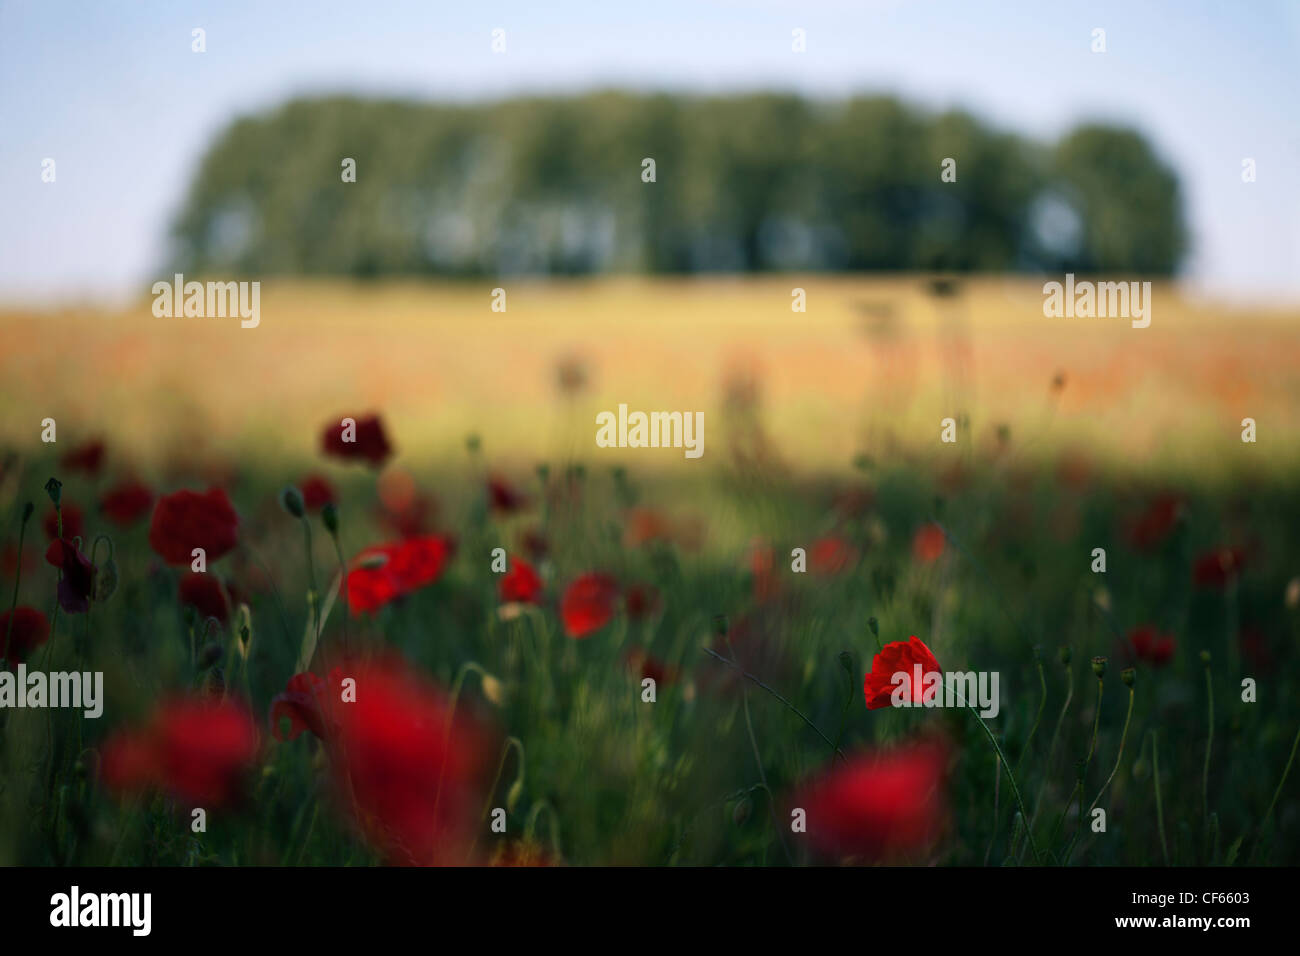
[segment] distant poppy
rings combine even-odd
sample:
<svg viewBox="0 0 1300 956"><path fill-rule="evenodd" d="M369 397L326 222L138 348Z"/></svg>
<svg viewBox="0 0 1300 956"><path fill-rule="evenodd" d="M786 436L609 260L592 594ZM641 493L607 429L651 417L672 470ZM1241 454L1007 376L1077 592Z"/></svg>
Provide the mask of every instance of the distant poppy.
<svg viewBox="0 0 1300 956"><path fill-rule="evenodd" d="M753 592L755 600L761 603L776 597L780 590L780 584L775 572L775 552L771 547L760 541L755 541L750 544L749 561L753 584Z"/></svg>
<svg viewBox="0 0 1300 956"><path fill-rule="evenodd" d="M544 534L537 528L528 528L521 532L519 539L520 545L529 559L536 563L541 561L549 554L549 543Z"/></svg>
<svg viewBox="0 0 1300 956"><path fill-rule="evenodd" d="M402 537L416 537L428 534L432 531L438 508L437 500L418 489L412 476L403 469L389 468L381 475L376 485L380 501L380 523Z"/></svg>
<svg viewBox="0 0 1300 956"><path fill-rule="evenodd" d="M84 442L74 447L62 457L61 462L62 466L70 471L79 472L92 477L97 475L101 470L105 457L106 447L103 441L97 439Z"/></svg>
<svg viewBox="0 0 1300 956"><path fill-rule="evenodd" d="M322 432L321 441L322 450L325 454L351 461L364 461L375 467L381 466L393 452L379 415L373 414L357 416L344 416L326 425ZM352 419L346 424L345 419Z"/></svg>
<svg viewBox="0 0 1300 956"><path fill-rule="evenodd" d="M943 530L937 523L928 523L919 528L914 536L912 544L913 555L916 560L923 563L930 563L936 560L943 554L946 544L946 538Z"/></svg>
<svg viewBox="0 0 1300 956"><path fill-rule="evenodd" d="M440 577L455 549L454 543L450 538L430 535L405 539L399 542L365 549L354 558L346 579L349 606L353 615L375 610L396 599L434 582Z"/></svg>
<svg viewBox="0 0 1300 956"><path fill-rule="evenodd" d="M213 617L224 625L230 620L230 604L220 582L214 574L206 573L187 572L181 576L178 588L178 600L181 606L192 606L202 619Z"/></svg>
<svg viewBox="0 0 1300 956"><path fill-rule="evenodd" d="M81 508L76 505L64 500L61 506L62 518L62 537L70 540L78 537L85 538L84 523L84 514ZM52 506L47 512L43 520L43 528L48 539L55 540L59 537L60 518L59 511Z"/></svg>
<svg viewBox="0 0 1300 956"><path fill-rule="evenodd" d="M326 479L321 476L312 474L304 478L298 486L303 498L304 506L311 511L317 510L325 505L336 501L336 495L333 488Z"/></svg>
<svg viewBox="0 0 1300 956"><path fill-rule="evenodd" d="M1175 649L1175 641L1173 635L1162 635L1152 625L1143 625L1132 630L1127 636L1134 658L1157 667L1164 666L1172 659Z"/></svg>
<svg viewBox="0 0 1300 956"><path fill-rule="evenodd" d="M636 547L653 542L670 540L672 536L672 526L669 520L660 512L647 508L633 508L628 511L625 525L624 542L627 547Z"/></svg>
<svg viewBox="0 0 1300 956"><path fill-rule="evenodd" d="M841 538L831 536L822 538L813 542L808 551L808 568L814 573L827 576L839 574L847 570L857 561L858 555L855 549Z"/></svg>
<svg viewBox="0 0 1300 956"><path fill-rule="evenodd" d="M123 528L131 526L148 514L154 500L153 492L145 485L137 481L124 481L110 488L100 499L100 508L102 513L115 524Z"/></svg>
<svg viewBox="0 0 1300 956"><path fill-rule="evenodd" d="M836 859L853 858L863 862L887 861L927 849L941 833L946 816L944 785L948 758L945 745L928 741L890 750L857 754L800 788L793 803L805 811L808 840L819 853Z"/></svg>
<svg viewBox="0 0 1300 956"><path fill-rule="evenodd" d="M254 764L258 753L258 735L254 721L242 704L205 697L178 699L162 704L142 729L119 732L107 741L101 751L100 773L107 788L120 794L158 787L167 790L190 805L212 808L232 803L239 794L243 780Z"/></svg>
<svg viewBox="0 0 1300 956"><path fill-rule="evenodd" d="M615 580L607 575L593 572L581 575L568 588L563 596L561 604L561 614L566 632L573 638L584 638L608 623L614 615L620 591Z"/></svg>
<svg viewBox="0 0 1300 956"><path fill-rule="evenodd" d="M676 682L678 678L678 669L668 665L651 655L646 650L639 648L632 648L625 652L624 658L629 669L641 679L653 679L657 687L668 686Z"/></svg>
<svg viewBox="0 0 1300 956"><path fill-rule="evenodd" d="M531 565L522 559L516 557L511 559L509 570L499 579L499 592L501 600L505 602L536 603L542 589L542 580Z"/></svg>
<svg viewBox="0 0 1300 956"><path fill-rule="evenodd" d="M487 490L489 507L494 514L503 515L513 514L528 507L529 501L528 497L513 487L502 477L494 474L487 479Z"/></svg>
<svg viewBox="0 0 1300 956"><path fill-rule="evenodd" d="M89 602L94 590L95 568L90 561L75 545L71 540L65 538L51 542L45 556L47 562L62 571L57 590L58 604L69 613L82 613L88 610Z"/></svg>
<svg viewBox="0 0 1300 956"><path fill-rule="evenodd" d="M1153 551L1165 542L1177 525L1183 513L1184 507L1182 499L1178 496L1171 493L1162 493L1151 500L1144 512L1132 524L1129 531L1129 541L1139 551Z"/></svg>
<svg viewBox="0 0 1300 956"><path fill-rule="evenodd" d="M941 673L941 668L932 652L923 642L913 635L907 642L899 641L888 643L873 658L871 671L865 675L864 692L867 709L871 710L892 707L892 696L899 685L893 681L896 674L906 674L909 682L912 702L919 703L923 700L925 676L931 673ZM921 681L916 680L916 665L920 666Z"/></svg>
<svg viewBox="0 0 1300 956"><path fill-rule="evenodd" d="M658 591L650 585L634 584L627 588L624 595L625 609L630 620L642 620L654 614L658 609L661 603Z"/></svg>
<svg viewBox="0 0 1300 956"><path fill-rule="evenodd" d="M158 501L151 520L149 542L154 551L169 564L175 566L190 564L193 560L192 549L203 548L207 562L214 561L232 550L238 544L238 518L224 489L214 487L203 493L185 490L162 496Z"/></svg>
<svg viewBox="0 0 1300 956"><path fill-rule="evenodd" d="M1194 562L1192 574L1194 583L1199 587L1222 590L1239 574L1245 563L1245 551L1240 548L1222 548L1200 554Z"/></svg>
<svg viewBox="0 0 1300 956"><path fill-rule="evenodd" d="M29 654L48 640L50 632L49 622L41 611L27 606L18 606L11 611L7 610L0 615L0 660L11 662L20 662L26 660ZM7 654L5 646L6 638L8 642Z"/></svg>

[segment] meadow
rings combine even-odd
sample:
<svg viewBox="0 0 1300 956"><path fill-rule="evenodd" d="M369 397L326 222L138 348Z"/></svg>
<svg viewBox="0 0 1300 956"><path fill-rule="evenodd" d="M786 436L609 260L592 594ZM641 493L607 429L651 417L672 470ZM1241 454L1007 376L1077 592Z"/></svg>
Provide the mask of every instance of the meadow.
<svg viewBox="0 0 1300 956"><path fill-rule="evenodd" d="M52 709L0 709L0 864L209 864L532 863L672 865L859 863L996 865L1300 863L1300 804L1293 762L1300 724L1295 648L1300 632L1300 499L1300 312L1218 305L1156 282L1149 329L1118 319L1045 319L1041 283L1020 279L792 277L506 282L507 311L490 310L495 283L262 283L260 327L242 330L236 318L154 318L146 298L119 308L0 309L0 599L43 614L50 634L26 653L27 668L104 672L104 716ZM1002 707L984 723L967 709L868 709L864 679L915 635L944 671L998 671ZM634 409L704 412L704 453L596 447L596 416L623 403ZM188 519L176 492L222 489L234 511ZM341 420L373 415L388 447L338 445ZM221 525L200 582L183 546L214 532ZM74 550L91 566L84 611L64 599L82 571ZM62 519L64 547L57 569L48 559ZM807 312L790 311L794 287L807 291ZM1256 421L1256 442L1241 441L1243 418ZM56 421L57 442L41 442L44 419ZM45 486L58 478L59 515ZM948 417L958 440L939 440Z"/></svg>

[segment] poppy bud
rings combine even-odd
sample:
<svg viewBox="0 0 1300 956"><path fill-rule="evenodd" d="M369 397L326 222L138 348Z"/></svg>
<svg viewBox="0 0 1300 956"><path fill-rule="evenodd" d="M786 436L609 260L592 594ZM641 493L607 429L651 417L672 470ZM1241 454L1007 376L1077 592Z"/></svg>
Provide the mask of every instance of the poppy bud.
<svg viewBox="0 0 1300 956"><path fill-rule="evenodd" d="M516 779L507 794L506 801L506 806L507 812L512 812L517 804L520 797L522 795L523 783L522 779Z"/></svg>
<svg viewBox="0 0 1300 956"><path fill-rule="evenodd" d="M187 630L191 630L197 622L198 618L197 610L190 604L185 604L183 608L183 620Z"/></svg>
<svg viewBox="0 0 1300 956"><path fill-rule="evenodd" d="M301 518L305 516L305 503L300 490L293 486L286 486L281 493L281 503L285 510L294 517Z"/></svg>
<svg viewBox="0 0 1300 956"><path fill-rule="evenodd" d="M22 520L24 523L29 520L34 512L34 506L33 502L29 501L24 504L22 515Z"/></svg>
<svg viewBox="0 0 1300 956"><path fill-rule="evenodd" d="M1092 658L1091 663L1093 672L1100 681L1103 678L1106 670L1107 658L1098 656Z"/></svg>
<svg viewBox="0 0 1300 956"><path fill-rule="evenodd" d="M1124 684L1130 688L1134 686L1135 680L1135 669L1131 667L1121 670L1121 679Z"/></svg>
<svg viewBox="0 0 1300 956"><path fill-rule="evenodd" d="M485 675L482 676L481 685L484 696L493 704L500 706L504 697L503 686L500 680L490 675Z"/></svg>
<svg viewBox="0 0 1300 956"><path fill-rule="evenodd" d="M321 507L321 519L323 524L329 533L333 536L337 536L339 528L338 514L336 506L332 502L328 502Z"/></svg>
<svg viewBox="0 0 1300 956"><path fill-rule="evenodd" d="M51 477L45 485L45 489L52 502L57 508L61 503L61 494L62 484L58 479Z"/></svg>
<svg viewBox="0 0 1300 956"><path fill-rule="evenodd" d="M734 806L732 815L733 821L737 826L741 826L745 824L749 818L752 812L752 802L747 795L738 800Z"/></svg>
<svg viewBox="0 0 1300 956"><path fill-rule="evenodd" d="M94 589L94 601L99 602L105 601L115 592L119 579L118 569L114 559L110 557L96 570Z"/></svg>
<svg viewBox="0 0 1300 956"><path fill-rule="evenodd" d="M200 653L198 664L199 670L206 670L218 662L224 656L224 651L220 644L216 642L210 642L205 645Z"/></svg>
<svg viewBox="0 0 1300 956"><path fill-rule="evenodd" d="M1059 650L1059 657L1062 664L1067 667L1071 664L1072 658L1072 653L1071 648L1067 645L1062 645Z"/></svg>
<svg viewBox="0 0 1300 956"><path fill-rule="evenodd" d="M237 633L239 637L239 649L242 656L246 659L248 652L248 648L251 641L251 615L248 605L241 603L238 608L237 621Z"/></svg>
<svg viewBox="0 0 1300 956"><path fill-rule="evenodd" d="M870 617L868 622L869 628L874 637L878 637L879 635L878 620L874 617Z"/></svg>
<svg viewBox="0 0 1300 956"><path fill-rule="evenodd" d="M1202 650L1200 653L1200 658L1203 664L1207 666L1210 664L1211 657L1209 652L1206 650Z"/></svg>

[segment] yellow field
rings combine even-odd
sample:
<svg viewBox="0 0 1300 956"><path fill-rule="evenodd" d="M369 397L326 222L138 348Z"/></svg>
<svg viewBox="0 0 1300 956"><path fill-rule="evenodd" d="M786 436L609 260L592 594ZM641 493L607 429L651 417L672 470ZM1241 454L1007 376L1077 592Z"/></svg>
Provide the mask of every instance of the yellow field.
<svg viewBox="0 0 1300 956"><path fill-rule="evenodd" d="M125 311L0 311L0 440L23 449L38 442L41 418L57 418L60 443L101 434L142 464L252 455L310 461L325 422L370 409L383 412L404 465L420 469L462 449L466 434L479 433L491 460L523 466L564 454L612 460L628 452L595 448L595 414L625 401L631 409L705 411L705 457L688 462L679 450L638 451L636 462L648 468L695 469L724 461L744 419L736 410L752 398L770 446L792 468L846 468L856 453L951 452L938 443L940 419L967 412L972 430L959 436L959 452L991 447L1001 423L1010 427L1011 447L1049 458L1068 450L1127 466L1193 468L1263 459L1275 466L1295 464L1300 415L1300 312L1229 311L1196 303L1168 284L1154 286L1152 326L1136 330L1123 318L1043 318L1041 282L984 278L964 285L956 297L936 298L919 278L837 278L811 276L752 279L533 281L506 282L507 312L490 311L491 289L500 282L360 285L269 280L262 284L260 327L241 330L238 318L155 318L148 297ZM558 368L565 362L585 370L586 384L564 393ZM1240 420L1258 421L1258 445L1240 443ZM807 289L808 312L791 312L791 288Z"/></svg>

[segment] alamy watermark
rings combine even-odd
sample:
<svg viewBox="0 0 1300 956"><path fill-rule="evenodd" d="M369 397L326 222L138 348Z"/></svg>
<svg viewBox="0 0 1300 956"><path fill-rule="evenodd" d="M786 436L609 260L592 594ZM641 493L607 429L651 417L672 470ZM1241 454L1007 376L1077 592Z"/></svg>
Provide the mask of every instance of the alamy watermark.
<svg viewBox="0 0 1300 956"><path fill-rule="evenodd" d="M103 713L103 672L55 672L47 674L39 671L28 672L25 663L18 663L16 672L0 671L0 708L65 708L82 709L87 719L98 719Z"/></svg>
<svg viewBox="0 0 1300 956"><path fill-rule="evenodd" d="M893 674L890 681L894 688L891 694L891 704L895 707L930 707L978 706L980 717L995 718L1000 710L998 672L940 672L934 670L924 673L921 663L915 663L911 672L900 671Z"/></svg>
<svg viewBox="0 0 1300 956"><path fill-rule="evenodd" d="M602 410L596 417L597 426L596 443L598 447L643 448L656 448L667 447L684 448L685 458L696 459L703 455L703 412L650 412L634 411L629 414L627 404L619 404L617 413Z"/></svg>
<svg viewBox="0 0 1300 956"><path fill-rule="evenodd" d="M1147 328L1151 322L1151 281L1107 282L1096 283L1089 280L1075 281L1074 273L1066 273L1064 284L1051 280L1043 285L1044 300L1043 313L1045 317L1080 317L1084 318L1103 317L1117 317L1132 318L1132 328Z"/></svg>
<svg viewBox="0 0 1300 956"><path fill-rule="evenodd" d="M260 281L205 282L185 281L183 274L174 274L174 282L159 281L154 283L151 289L154 299L152 310L155 317L241 317L241 328L256 328L260 322Z"/></svg>

